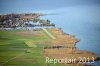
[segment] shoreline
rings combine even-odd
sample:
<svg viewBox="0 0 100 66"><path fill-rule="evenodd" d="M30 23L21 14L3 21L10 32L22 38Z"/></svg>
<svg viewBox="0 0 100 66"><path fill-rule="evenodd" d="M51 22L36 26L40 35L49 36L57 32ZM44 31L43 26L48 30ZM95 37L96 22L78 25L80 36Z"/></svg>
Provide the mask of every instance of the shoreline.
<svg viewBox="0 0 100 66"><path fill-rule="evenodd" d="M67 57L70 57L72 54L72 58L74 55L76 59L78 56L82 57L86 57L86 59L87 59L88 56L89 58L94 57L94 59L92 60L93 59L88 59L89 62L90 61L93 60L91 61L95 61L99 60L99 56L97 54L90 51L84 50L80 50L80 49L76 47L77 42L81 41L80 40L74 36L66 33L61 30L63 29L59 28L46 28L50 33L56 37L57 38L49 41L46 41L50 44L53 44L49 47L46 47L44 50L44 55L48 57L55 58L60 58L59 54L63 56L64 58L64 54L66 57L65 52L67 55ZM77 59L78 63L80 60L81 59ZM69 53L66 53L67 51ZM56 55L56 56L53 55L57 54ZM58 53L58 57L57 55ZM86 62L87 60L85 60Z"/></svg>
<svg viewBox="0 0 100 66"><path fill-rule="evenodd" d="M31 39L32 41L29 41L29 39L27 40L27 41L25 41L27 43L28 40L28 45L31 45L30 47L32 47L33 49L30 49L26 51L26 53L31 54L33 51L36 51L37 49L40 48L38 45L41 45L42 43L43 47L41 47L41 51L44 57L44 62L46 60L45 57L49 57L50 59L58 59L59 62L59 59L64 59L64 58L68 58L68 61L65 61L69 63L62 63L63 64L62 66L65 64L65 65L72 66L74 65L74 66L91 66L91 65L88 65L86 64L86 65L80 63L79 62L81 58L86 58L86 59L89 59L89 61L85 60L82 61L84 63L84 62L87 63L87 62L92 62L93 63L93 61L99 60L99 58L97 54L90 52L91 51L81 50L79 48L76 47L76 43L80 41L78 38L75 37L75 35L73 36L73 35L68 34L63 31L62 30L61 28L43 28L46 29L46 31L49 31L46 33L45 31L43 31L43 29L40 28L40 29L25 30L25 32L22 31L23 33L20 33L20 35L18 34L19 36L22 35L22 36L31 37L33 36L34 37L34 36L36 37L42 37L45 36L48 37L49 39L45 39L45 40L39 40L38 38L37 40ZM42 34L41 35L43 34L43 36L37 35L37 31L42 32ZM50 37L50 34L53 35L56 39L54 39L52 37ZM75 59L75 63L71 63L74 62L74 61L72 61L73 59ZM32 42L34 42L35 45L32 45ZM94 60L91 58L94 57ZM50 34L47 34L49 32ZM49 63L46 63L46 64L49 64ZM34 46L35 48L33 48ZM58 62L57 64L59 64ZM8 32L9 30L8 31L6 30ZM35 49L35 50L32 50ZM16 31L16 30L14 29ZM20 32L18 31L18 32ZM88 58L88 57L90 57ZM73 58L71 59L71 58ZM11 30L12 31L12 30ZM36 33L36 34L35 34ZM40 33L39 33L40 34ZM13 35L14 36L14 35ZM36 35L36 36L35 35ZM24 38L25 39L25 38ZM24 40L23 40L24 41ZM36 45L36 46L35 46ZM40 54L40 53L39 53ZM33 56L32 57L33 57ZM35 58L35 57L34 57ZM80 58L79 58L80 57ZM43 59L42 59L43 60ZM71 60L71 61L70 61ZM86 62L85 61L86 61ZM55 66L56 66L56 65Z"/></svg>

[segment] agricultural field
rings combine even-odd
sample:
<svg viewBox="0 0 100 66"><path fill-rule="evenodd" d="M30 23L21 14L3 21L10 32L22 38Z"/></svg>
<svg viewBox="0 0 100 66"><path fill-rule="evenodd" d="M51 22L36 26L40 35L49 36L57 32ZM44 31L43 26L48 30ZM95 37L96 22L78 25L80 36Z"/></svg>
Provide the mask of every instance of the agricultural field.
<svg viewBox="0 0 100 66"><path fill-rule="evenodd" d="M42 52L43 48L42 45L39 45L34 42L35 41L40 40L44 40L49 39L49 37L45 35L42 31L35 31L33 34L33 30L31 33L31 31L21 30L0 30L0 66L44 66L46 65L45 60L45 58Z"/></svg>
<svg viewBox="0 0 100 66"><path fill-rule="evenodd" d="M20 30L0 30L0 66L67 66L63 64L53 64L49 63L51 64L45 62L45 57L43 53L43 47L46 45L41 43L43 43L43 41L50 39L51 39L46 33L41 30L40 31L36 31Z"/></svg>
<svg viewBox="0 0 100 66"><path fill-rule="evenodd" d="M0 66L82 66L84 65L76 64L69 64L55 63L57 64L50 63L46 63L46 57L47 55L51 57L54 57L52 56L57 57L62 56L63 58L63 55L59 55L59 51L60 52L62 52L62 54L66 54L66 51L68 54L69 49L60 49L62 50L58 49L60 50L56 49L45 49L43 48L49 46L48 42L47 44L48 40L53 40L50 36L41 29L36 31L32 30L34 31L26 30L0 30ZM58 54L58 55L55 55L55 53ZM45 50L45 54L44 52Z"/></svg>

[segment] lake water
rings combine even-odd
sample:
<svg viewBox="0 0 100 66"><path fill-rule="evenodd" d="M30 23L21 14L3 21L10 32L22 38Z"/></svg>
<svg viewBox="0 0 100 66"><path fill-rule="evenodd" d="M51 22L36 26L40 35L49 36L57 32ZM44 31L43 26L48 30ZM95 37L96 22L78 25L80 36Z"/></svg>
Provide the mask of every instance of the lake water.
<svg viewBox="0 0 100 66"><path fill-rule="evenodd" d="M55 13L50 15L44 16L43 16L40 18L46 19L50 19L52 23L55 23L56 25L56 27L61 27L64 31L64 32L74 35L76 35L76 37L82 40L76 44L78 45L75 45L82 50L87 50L97 53L100 57L100 6L94 5L90 6L77 6L62 8L51 10L42 11L42 12L47 13ZM99 66L100 65L100 61L96 61L95 64L97 66Z"/></svg>

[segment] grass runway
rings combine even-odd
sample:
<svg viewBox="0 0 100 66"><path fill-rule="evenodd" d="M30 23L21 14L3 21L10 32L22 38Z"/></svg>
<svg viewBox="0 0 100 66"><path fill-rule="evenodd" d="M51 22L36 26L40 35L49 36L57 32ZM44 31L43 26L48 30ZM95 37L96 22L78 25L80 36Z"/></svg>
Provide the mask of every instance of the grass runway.
<svg viewBox="0 0 100 66"><path fill-rule="evenodd" d="M45 32L44 34L42 30L41 32L42 34L38 36L31 35L33 36L29 37L31 36L28 37L28 36L16 34L18 32L28 32L25 30L0 30L0 66L65 66L62 64L58 64L52 65L54 64L47 64L45 61L45 56L43 54L43 46L45 45L41 44L42 45L37 44L33 43L35 44L32 44L32 40L34 41L41 40L45 40L50 39L50 37L46 35L45 36ZM30 52L27 52L28 51Z"/></svg>

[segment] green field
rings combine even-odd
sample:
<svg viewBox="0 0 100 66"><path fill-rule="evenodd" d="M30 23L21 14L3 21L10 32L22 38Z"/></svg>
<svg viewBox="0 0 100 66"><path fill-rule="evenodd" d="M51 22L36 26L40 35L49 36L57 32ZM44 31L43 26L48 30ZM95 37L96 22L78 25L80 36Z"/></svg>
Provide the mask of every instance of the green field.
<svg viewBox="0 0 100 66"><path fill-rule="evenodd" d="M43 46L46 46L43 44L37 44L32 41L42 40L46 40L51 38L45 34L41 29L41 32L44 33L40 36L34 36L34 35L30 37L16 34L16 32L27 32L29 31L21 30L0 30L0 66L63 66L63 64L54 64L56 65L52 64L47 64L45 61L45 56L43 54Z"/></svg>

